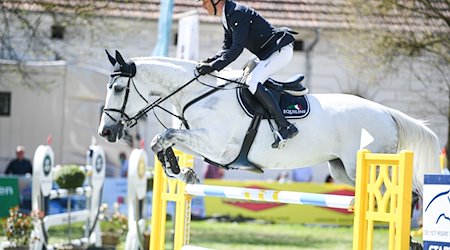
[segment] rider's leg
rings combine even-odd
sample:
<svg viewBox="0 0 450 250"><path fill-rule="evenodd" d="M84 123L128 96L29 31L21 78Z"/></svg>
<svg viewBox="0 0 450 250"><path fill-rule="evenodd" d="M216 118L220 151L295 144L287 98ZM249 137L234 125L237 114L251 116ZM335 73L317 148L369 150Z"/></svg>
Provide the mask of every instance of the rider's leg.
<svg viewBox="0 0 450 250"><path fill-rule="evenodd" d="M288 122L272 94L262 85L270 76L278 72L282 68L289 63L293 54L293 49L291 45L288 45L277 51L268 58L259 62L253 71L249 75L246 81L250 91L262 104L269 112L274 119L278 126L279 134L272 146L274 148L278 148L284 144L279 142L281 142L298 134L298 131L296 127Z"/></svg>
<svg viewBox="0 0 450 250"><path fill-rule="evenodd" d="M282 112L282 111L271 92L261 84L258 84L257 89L254 95L263 105L274 119L278 126L279 130L279 134L272 145L272 148L279 148L282 144L279 143L297 135L298 134L298 130L293 124L289 123Z"/></svg>

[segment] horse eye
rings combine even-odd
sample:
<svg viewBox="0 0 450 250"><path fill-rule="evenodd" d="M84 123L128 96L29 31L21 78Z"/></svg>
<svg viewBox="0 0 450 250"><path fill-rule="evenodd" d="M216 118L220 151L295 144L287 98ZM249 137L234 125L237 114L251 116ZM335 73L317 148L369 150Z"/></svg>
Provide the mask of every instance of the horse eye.
<svg viewBox="0 0 450 250"><path fill-rule="evenodd" d="M115 85L114 87L114 91L118 93L122 92L124 88L124 86Z"/></svg>

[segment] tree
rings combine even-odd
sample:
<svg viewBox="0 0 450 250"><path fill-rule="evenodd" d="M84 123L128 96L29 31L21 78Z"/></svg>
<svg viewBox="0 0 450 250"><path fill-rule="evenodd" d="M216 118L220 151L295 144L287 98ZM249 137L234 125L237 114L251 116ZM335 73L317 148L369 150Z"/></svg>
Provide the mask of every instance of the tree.
<svg viewBox="0 0 450 250"><path fill-rule="evenodd" d="M25 65L26 61L45 60L59 60L64 59L64 45L58 41L63 33L70 27L74 27L86 29L93 25L93 21L95 13L102 9L108 8L108 1L104 1L86 0L81 2L75 1L13 0L2 0L0 3L0 58L13 61L15 69L23 79L23 83L28 87L33 88L40 88L44 87L45 83L41 83L31 80L33 73L27 71ZM50 31L43 28L44 24L50 20L53 24ZM3 69L10 71L10 67ZM101 18L96 18L97 23Z"/></svg>
<svg viewBox="0 0 450 250"><path fill-rule="evenodd" d="M350 32L355 42L347 47L350 60L357 68L376 69L378 76L380 71L390 74L397 72L400 66L409 65L408 69L425 87L431 83L438 83L439 91L446 93L450 104L450 0L346 0L350 21ZM446 148L449 153L450 131L450 105L445 108L431 101L429 105L434 105L439 112L447 116L448 124L447 144ZM345 32L344 36L348 37L349 34ZM432 100L430 95L427 100Z"/></svg>

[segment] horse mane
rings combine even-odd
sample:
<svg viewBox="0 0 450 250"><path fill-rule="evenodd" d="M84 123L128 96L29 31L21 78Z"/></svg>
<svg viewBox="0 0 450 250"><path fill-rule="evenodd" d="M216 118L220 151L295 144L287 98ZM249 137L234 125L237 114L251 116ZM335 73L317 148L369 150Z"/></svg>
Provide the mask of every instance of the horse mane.
<svg viewBox="0 0 450 250"><path fill-rule="evenodd" d="M139 63L144 63L162 65L171 65L188 69L195 67L198 63L197 61L183 59L167 57L155 56L151 56L149 57L141 57L131 58L132 61ZM234 80L238 79L238 78L242 77L242 70L235 70L230 68L226 68L218 72L215 73L215 74L227 79Z"/></svg>
<svg viewBox="0 0 450 250"><path fill-rule="evenodd" d="M189 66L193 66L197 65L197 62L190 60L181 59L177 58L165 57L158 56L154 57L153 56L151 57L139 57L133 58L131 59L135 62L143 62L150 63L154 62L158 64L173 64L179 66L187 67Z"/></svg>

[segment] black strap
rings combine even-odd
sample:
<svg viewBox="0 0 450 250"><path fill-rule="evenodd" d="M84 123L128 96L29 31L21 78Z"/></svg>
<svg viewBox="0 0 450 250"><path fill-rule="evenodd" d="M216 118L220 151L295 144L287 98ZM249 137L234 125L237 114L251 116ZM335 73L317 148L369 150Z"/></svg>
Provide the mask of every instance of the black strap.
<svg viewBox="0 0 450 250"><path fill-rule="evenodd" d="M197 97L186 104L183 108L180 121L181 120L182 121L184 126L189 130L189 126L187 121L184 117L184 114L187 108L188 108L197 102L206 97L216 92L224 87L225 87L225 85L221 85L222 88L215 88Z"/></svg>
<svg viewBox="0 0 450 250"><path fill-rule="evenodd" d="M234 167L229 166L233 164L240 166L239 169L247 170L252 171L258 173L263 173L263 170L249 161L247 157L250 149L253 143L255 138L261 121L263 117L260 115L258 116L254 116L244 139L243 144L239 153L237 157L231 162L225 165L217 163L207 158L204 159L205 162L209 163L227 170Z"/></svg>
<svg viewBox="0 0 450 250"><path fill-rule="evenodd" d="M146 115L149 111L156 107L163 102L186 87L198 79L199 75L197 75L189 81L167 96L163 98L159 98L154 102L148 105L139 111L135 116L128 119L127 123L127 127L130 128L136 125L138 120L142 117Z"/></svg>

